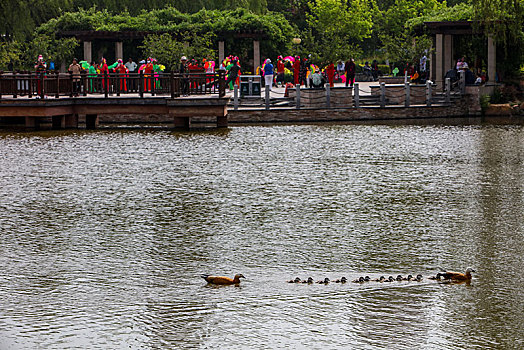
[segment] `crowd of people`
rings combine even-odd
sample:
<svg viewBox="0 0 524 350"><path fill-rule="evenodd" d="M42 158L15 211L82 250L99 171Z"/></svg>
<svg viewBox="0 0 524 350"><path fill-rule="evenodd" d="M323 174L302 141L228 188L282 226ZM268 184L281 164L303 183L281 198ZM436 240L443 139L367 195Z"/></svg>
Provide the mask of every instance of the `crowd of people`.
<svg viewBox="0 0 524 350"><path fill-rule="evenodd" d="M324 87L327 82L333 88L335 81L344 83L345 87L354 85L357 72L357 66L353 58L343 61L329 62L322 68L311 62L311 55L301 57L297 55L284 57L280 54L274 63L270 58L265 59L261 65L255 68L254 74L262 76L265 84L270 90L274 87L283 86L303 86L315 88ZM99 63L73 60L68 69L72 76L74 94L78 95L81 89L81 76L84 72L89 79L88 92L103 91L109 83L107 76L111 73L115 73L122 77L128 77L133 73L142 73L144 78L143 87L144 93L161 87L160 76L165 69L155 58L150 57L137 63L130 57L125 64L121 58L109 66L103 57ZM180 74L201 73L215 74L215 61L206 59L198 60L182 56L179 64L175 70ZM238 56L229 56L219 63L219 68L226 71L227 86L233 91L235 85L240 87L240 78L242 71L240 60ZM480 71L475 74L471 71L464 57L457 61L456 67L446 73L446 76L458 81L459 72L465 72L466 84L481 84L486 82L487 78L485 73ZM403 71L414 83L423 83L429 76L429 70L427 66L427 58L425 54L416 64L407 63ZM371 64L366 61L362 67L362 79L366 81L376 81L382 73L377 60L373 60ZM119 79L117 88L122 91L137 91L137 79ZM36 75L44 74L49 68L40 54L35 64ZM187 95L195 83L182 78L182 94ZM401 72L396 67L392 72L396 75ZM102 77L101 81L92 78ZM42 87L39 82L38 89Z"/></svg>

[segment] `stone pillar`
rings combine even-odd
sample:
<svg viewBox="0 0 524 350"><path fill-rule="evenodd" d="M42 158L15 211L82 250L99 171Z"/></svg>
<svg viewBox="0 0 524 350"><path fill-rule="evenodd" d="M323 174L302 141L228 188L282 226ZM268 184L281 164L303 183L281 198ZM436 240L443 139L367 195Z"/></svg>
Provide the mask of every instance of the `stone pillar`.
<svg viewBox="0 0 524 350"><path fill-rule="evenodd" d="M227 128L228 126L228 119L227 115L223 116L218 116L217 119L217 128Z"/></svg>
<svg viewBox="0 0 524 350"><path fill-rule="evenodd" d="M219 48L218 49L219 53L218 58L219 60L218 67L215 68L217 68L219 67L221 63L224 59L225 58L225 54L224 41L219 41L218 44Z"/></svg>
<svg viewBox="0 0 524 350"><path fill-rule="evenodd" d="M39 118L35 117L30 117L26 116L25 119L25 127L28 129L38 129L40 125L39 120Z"/></svg>
<svg viewBox="0 0 524 350"><path fill-rule="evenodd" d="M444 38L444 62L443 66L444 70L444 75L448 70L452 69L454 64L453 59L453 36L451 35L445 35Z"/></svg>
<svg viewBox="0 0 524 350"><path fill-rule="evenodd" d="M84 60L90 63L91 63L92 59L92 43L89 41L84 41Z"/></svg>
<svg viewBox="0 0 524 350"><path fill-rule="evenodd" d="M253 65L254 63L253 72L254 74L256 70L256 68L260 66L260 43L258 40L254 40L253 43L254 60Z"/></svg>
<svg viewBox="0 0 524 350"><path fill-rule="evenodd" d="M70 129L78 129L79 119L77 114L71 114L65 116L65 128Z"/></svg>
<svg viewBox="0 0 524 350"><path fill-rule="evenodd" d="M57 116L52 116L52 127L54 130L65 129L65 116L63 115L55 115Z"/></svg>
<svg viewBox="0 0 524 350"><path fill-rule="evenodd" d="M174 126L175 129L180 129L189 130L191 126L191 122L190 117L187 117L173 116Z"/></svg>
<svg viewBox="0 0 524 350"><path fill-rule="evenodd" d="M496 83L496 45L494 41L492 36L488 36L488 68L487 75L488 73L489 82L494 83Z"/></svg>
<svg viewBox="0 0 524 350"><path fill-rule="evenodd" d="M123 57L123 42L116 42L115 45L115 61L119 59L121 59L125 61Z"/></svg>
<svg viewBox="0 0 524 350"><path fill-rule="evenodd" d="M443 52L444 48L443 41L443 35L441 34L436 34L436 47L435 54L436 58L435 67L435 81L437 85L437 89L442 88L443 84L444 69L443 64Z"/></svg>
<svg viewBox="0 0 524 350"><path fill-rule="evenodd" d="M98 127L99 123L99 119L98 115L94 114L89 114L87 115L86 116L86 129L95 129Z"/></svg>

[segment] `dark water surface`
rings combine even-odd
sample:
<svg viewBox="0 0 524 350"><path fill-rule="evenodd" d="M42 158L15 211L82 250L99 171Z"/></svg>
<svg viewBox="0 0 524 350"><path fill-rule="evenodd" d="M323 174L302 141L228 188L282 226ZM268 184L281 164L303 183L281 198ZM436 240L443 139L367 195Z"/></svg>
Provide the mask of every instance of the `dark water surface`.
<svg viewBox="0 0 524 350"><path fill-rule="evenodd" d="M0 349L53 349L57 348L122 349L178 348L439 349L520 349L524 348L524 135L523 126L429 126L302 125L237 127L224 131L173 133L166 131L129 131L0 133ZM331 278L409 274L433 275L439 266L460 271L471 265L477 272L471 284L442 284L434 281L354 284L298 285L285 283L293 277ZM202 273L233 275L241 272L248 278L238 287L210 287L198 276Z"/></svg>

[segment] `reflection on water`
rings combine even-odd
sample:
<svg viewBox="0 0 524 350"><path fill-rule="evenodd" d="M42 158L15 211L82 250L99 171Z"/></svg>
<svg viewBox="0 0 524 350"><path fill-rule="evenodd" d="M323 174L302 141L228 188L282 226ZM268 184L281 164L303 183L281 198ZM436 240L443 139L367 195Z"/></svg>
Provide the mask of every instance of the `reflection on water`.
<svg viewBox="0 0 524 350"><path fill-rule="evenodd" d="M237 127L224 132L113 131L21 134L0 133L0 349L51 348L349 348L522 348L524 340L523 274L524 135L521 126L433 126L302 125ZM463 270L470 265L478 271L471 284L444 284L433 281L353 284L287 284L289 278L357 278L362 275L435 274L439 267ZM239 286L212 287L199 277L200 273L243 274L248 278Z"/></svg>

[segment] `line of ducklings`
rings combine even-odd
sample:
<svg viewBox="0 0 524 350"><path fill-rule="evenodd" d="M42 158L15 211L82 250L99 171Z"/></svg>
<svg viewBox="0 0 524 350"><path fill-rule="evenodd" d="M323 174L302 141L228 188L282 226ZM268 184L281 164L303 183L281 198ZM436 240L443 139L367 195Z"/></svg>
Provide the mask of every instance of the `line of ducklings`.
<svg viewBox="0 0 524 350"><path fill-rule="evenodd" d="M362 276L350 282L353 283L360 283L360 284L368 282L385 282L406 281L414 281L419 282L423 280L423 275L419 274L414 277L414 276L410 274L406 278L399 274L395 279L392 275L385 279L385 276L381 276L376 279L372 279L368 276ZM320 280L315 282L311 276L307 280L303 280L297 277L295 279L287 281L288 283L317 284L329 284L330 282L339 283L343 284L348 282L347 277L342 277L333 281L326 277L324 280Z"/></svg>

